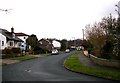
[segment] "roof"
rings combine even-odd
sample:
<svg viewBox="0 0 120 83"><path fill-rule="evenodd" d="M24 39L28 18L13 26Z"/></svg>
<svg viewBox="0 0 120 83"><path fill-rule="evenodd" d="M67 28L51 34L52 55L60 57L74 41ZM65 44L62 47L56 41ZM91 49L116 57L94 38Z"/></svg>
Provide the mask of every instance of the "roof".
<svg viewBox="0 0 120 83"><path fill-rule="evenodd" d="M14 39L12 33L4 29L1 29L0 27L0 33L1 33L5 36L8 38L6 39L18 41L23 41L16 36L15 35Z"/></svg>
<svg viewBox="0 0 120 83"><path fill-rule="evenodd" d="M30 36L24 33L20 32L18 32L20 33L15 33L16 36Z"/></svg>
<svg viewBox="0 0 120 83"><path fill-rule="evenodd" d="M40 39L39 42L41 41L45 41L49 43L51 43L49 40L45 39Z"/></svg>

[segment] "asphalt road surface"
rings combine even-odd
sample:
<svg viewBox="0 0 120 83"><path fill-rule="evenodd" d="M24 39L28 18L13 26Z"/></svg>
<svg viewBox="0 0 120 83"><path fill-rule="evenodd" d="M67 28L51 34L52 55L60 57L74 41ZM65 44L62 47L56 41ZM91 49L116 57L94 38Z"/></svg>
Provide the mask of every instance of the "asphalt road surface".
<svg viewBox="0 0 120 83"><path fill-rule="evenodd" d="M72 72L64 68L63 63L66 58L72 54L74 53L72 52L70 53L63 53L58 55L54 55L46 57L42 57L35 59L24 61L18 63L7 65L2 67L2 81L110 81L112 80L108 80L101 78L96 77L83 74Z"/></svg>

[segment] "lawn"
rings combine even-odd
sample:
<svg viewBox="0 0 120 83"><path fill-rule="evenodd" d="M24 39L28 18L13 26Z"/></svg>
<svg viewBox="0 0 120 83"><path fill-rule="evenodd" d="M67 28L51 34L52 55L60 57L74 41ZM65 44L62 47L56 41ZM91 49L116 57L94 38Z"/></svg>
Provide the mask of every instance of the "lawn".
<svg viewBox="0 0 120 83"><path fill-rule="evenodd" d="M38 58L35 56L31 56L33 55L29 56L25 55L27 56L22 56L10 58L6 58L9 59L14 60L18 60L22 61L31 59Z"/></svg>
<svg viewBox="0 0 120 83"><path fill-rule="evenodd" d="M48 56L52 54L50 53L47 53L43 54L40 55L44 56Z"/></svg>
<svg viewBox="0 0 120 83"><path fill-rule="evenodd" d="M67 69L77 72L86 74L95 76L100 77L101 77L114 80L120 80L120 72L118 71L114 71L102 69L103 68L90 67L82 65L78 59L78 56L77 55L81 52L77 52L65 60L64 65Z"/></svg>

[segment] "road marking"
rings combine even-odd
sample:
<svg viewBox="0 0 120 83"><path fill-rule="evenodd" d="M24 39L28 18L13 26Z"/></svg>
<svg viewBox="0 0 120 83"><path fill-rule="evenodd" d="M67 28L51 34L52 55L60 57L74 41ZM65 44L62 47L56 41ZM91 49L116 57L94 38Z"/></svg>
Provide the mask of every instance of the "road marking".
<svg viewBox="0 0 120 83"><path fill-rule="evenodd" d="M29 69L27 69L24 71L31 72L31 70Z"/></svg>

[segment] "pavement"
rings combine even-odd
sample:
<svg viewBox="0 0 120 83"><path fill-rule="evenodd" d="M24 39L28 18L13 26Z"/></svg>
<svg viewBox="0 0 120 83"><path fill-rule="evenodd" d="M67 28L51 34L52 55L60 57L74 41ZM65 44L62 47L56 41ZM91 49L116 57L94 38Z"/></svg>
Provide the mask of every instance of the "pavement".
<svg viewBox="0 0 120 83"><path fill-rule="evenodd" d="M4 63L5 64L11 64L16 63L21 61L17 60L13 60L7 59L2 59L4 60L0 60L0 62Z"/></svg>
<svg viewBox="0 0 120 83"><path fill-rule="evenodd" d="M8 64L12 64L14 63L21 62L19 60L15 60L5 59L0 59L0 63ZM28 55L31 56L42 57L44 56L38 55Z"/></svg>
<svg viewBox="0 0 120 83"><path fill-rule="evenodd" d="M110 67L102 66L99 65L94 63L88 56L88 52L86 51L82 52L81 52L78 57L79 57L80 62L84 65L90 67L95 67L109 70L120 71L119 69ZM86 54L87 54L87 55L86 56Z"/></svg>
<svg viewBox="0 0 120 83"><path fill-rule="evenodd" d="M85 51L84 53L82 52L81 52L78 57L79 57L80 62L84 65L86 66L93 67L99 67L94 63L92 61L91 59L90 61L90 58L84 55Z"/></svg>

